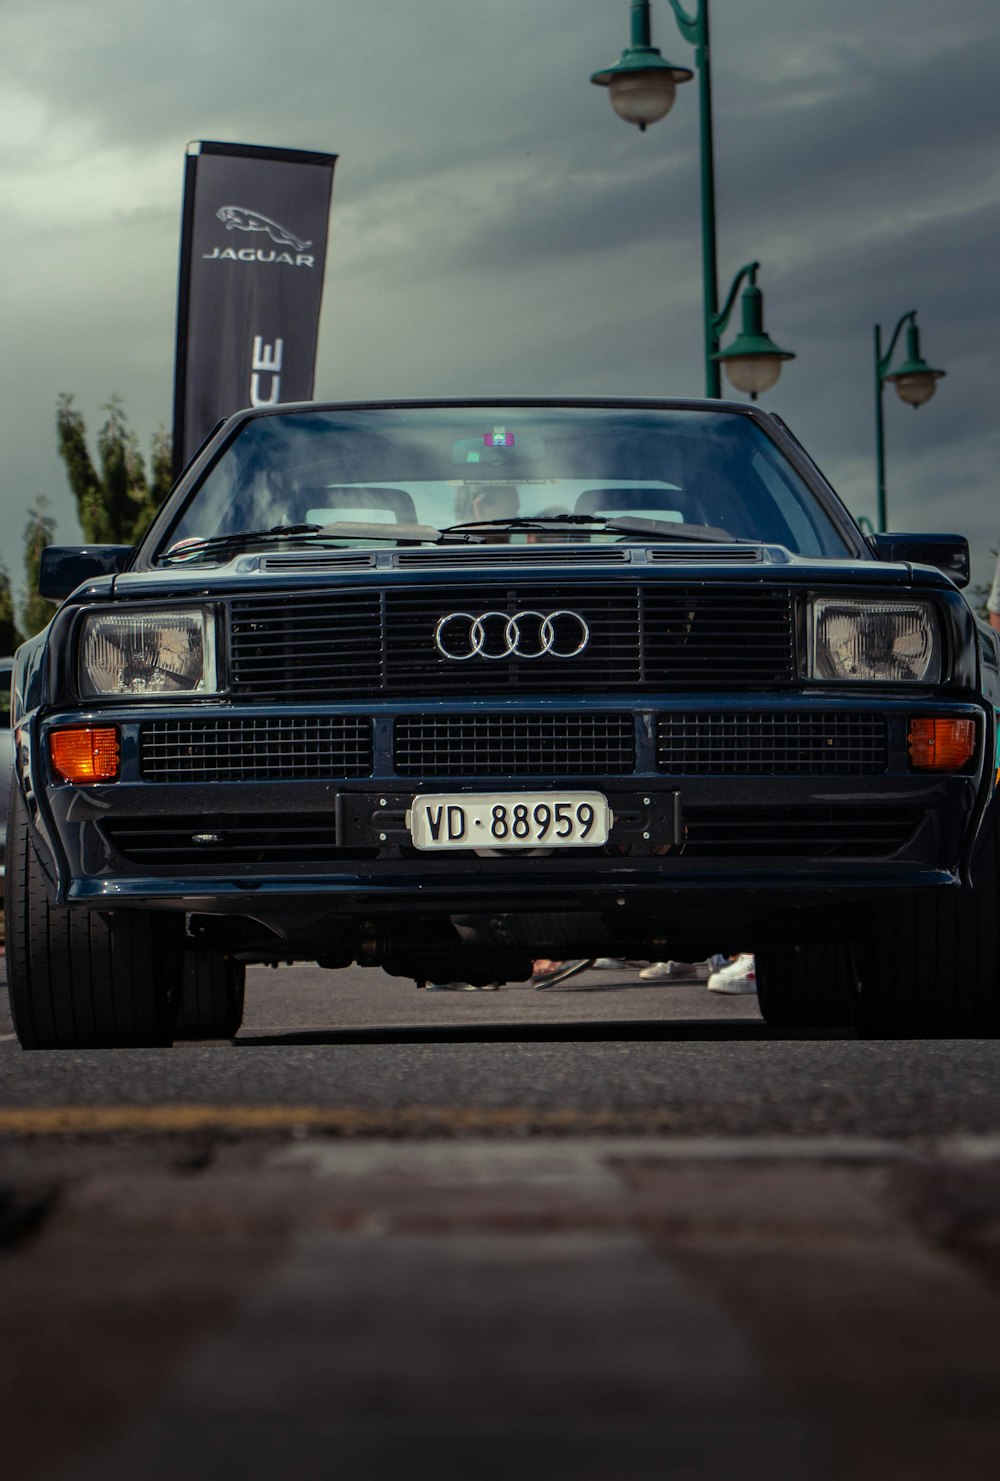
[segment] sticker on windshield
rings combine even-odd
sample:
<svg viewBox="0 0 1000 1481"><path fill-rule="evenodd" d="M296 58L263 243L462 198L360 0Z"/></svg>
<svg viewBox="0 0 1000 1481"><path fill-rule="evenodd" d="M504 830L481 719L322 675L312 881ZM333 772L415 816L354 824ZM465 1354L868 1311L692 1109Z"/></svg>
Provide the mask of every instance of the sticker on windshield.
<svg viewBox="0 0 1000 1481"><path fill-rule="evenodd" d="M503 427L499 427L490 432L485 433L483 439L485 447L511 447L515 445L515 437L513 433L507 432Z"/></svg>

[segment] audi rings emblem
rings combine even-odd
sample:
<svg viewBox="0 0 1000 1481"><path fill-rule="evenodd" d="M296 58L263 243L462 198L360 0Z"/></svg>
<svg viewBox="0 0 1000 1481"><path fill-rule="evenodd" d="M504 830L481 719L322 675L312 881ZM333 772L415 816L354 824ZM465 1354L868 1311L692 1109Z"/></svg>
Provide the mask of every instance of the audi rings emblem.
<svg viewBox="0 0 1000 1481"><path fill-rule="evenodd" d="M587 648L591 634L586 620L575 612L561 609L546 614L531 610L513 613L491 611L476 615L463 612L450 613L439 620L435 630L435 646L444 657L453 661L463 661L476 657L491 660L515 658L530 660L548 655L557 658L575 658Z"/></svg>

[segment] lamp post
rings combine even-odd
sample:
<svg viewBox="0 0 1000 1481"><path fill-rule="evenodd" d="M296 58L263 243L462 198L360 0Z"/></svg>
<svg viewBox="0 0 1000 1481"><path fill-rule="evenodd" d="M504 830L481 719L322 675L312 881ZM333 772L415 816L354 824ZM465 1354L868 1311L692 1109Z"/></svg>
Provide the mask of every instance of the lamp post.
<svg viewBox="0 0 1000 1481"><path fill-rule="evenodd" d="M762 298L754 280L758 264L753 264L751 282L743 301L744 329L742 349L720 352L720 336L725 327L740 280L752 270L743 268L732 286L726 308L719 314L708 0L698 0L696 14L690 15L677 0L669 0L682 36L695 48L695 64L699 77L704 359L706 395L714 399L721 396L720 364L725 365L731 382L739 389L748 389L751 380L757 383L752 395L775 384L783 360L794 357L766 341L761 324ZM591 82L608 88L614 112L643 131L668 113L675 102L676 86L694 77L690 68L667 61L651 42L650 0L631 0L631 40L618 62L592 75ZM755 361L762 362L756 374L751 369Z"/></svg>
<svg viewBox="0 0 1000 1481"><path fill-rule="evenodd" d="M881 325L874 325L874 346L878 528L884 532L887 527L887 515L883 397L885 384L891 382L902 400L916 409L935 394L937 381L947 372L927 366L920 353L919 332L916 322L916 311L909 311L900 318L892 334L887 351L882 353ZM894 370L890 369L893 355L904 324L907 328L906 359Z"/></svg>
<svg viewBox="0 0 1000 1481"><path fill-rule="evenodd" d="M750 395L753 400L776 383L784 361L795 358L794 354L780 349L763 330L763 294L755 284L759 263L753 262L742 267L733 280L723 309L715 315L713 327L717 344L725 329L735 304L736 295L744 278L748 281L741 298L742 331L727 349L713 353L713 362L724 367L730 383L737 389Z"/></svg>

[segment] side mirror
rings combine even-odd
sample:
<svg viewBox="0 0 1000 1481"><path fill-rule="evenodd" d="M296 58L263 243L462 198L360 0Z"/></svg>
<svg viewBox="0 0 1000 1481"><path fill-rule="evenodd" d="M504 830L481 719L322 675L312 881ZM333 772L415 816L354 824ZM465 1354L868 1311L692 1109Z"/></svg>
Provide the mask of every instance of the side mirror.
<svg viewBox="0 0 1000 1481"><path fill-rule="evenodd" d="M865 538L878 559L887 562L901 562L928 565L939 569L961 588L969 584L971 574L969 546L967 538L956 534L888 533L874 533Z"/></svg>
<svg viewBox="0 0 1000 1481"><path fill-rule="evenodd" d="M132 550L131 546L107 545L76 547L46 547L42 552L39 569L38 588L40 595L49 600L60 601L82 584L96 578L121 572Z"/></svg>

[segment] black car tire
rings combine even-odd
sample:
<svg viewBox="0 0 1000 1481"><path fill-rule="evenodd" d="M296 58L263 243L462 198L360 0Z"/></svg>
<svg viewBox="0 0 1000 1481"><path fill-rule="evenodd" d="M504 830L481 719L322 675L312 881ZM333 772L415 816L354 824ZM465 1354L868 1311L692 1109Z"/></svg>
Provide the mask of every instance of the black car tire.
<svg viewBox="0 0 1000 1481"><path fill-rule="evenodd" d="M23 1048L31 1050L139 1047L166 1047L171 1043L182 962L183 917L147 911L94 911L51 905L41 864L30 835L26 806L18 785L11 788L7 843L6 953L9 997L16 1033Z"/></svg>
<svg viewBox="0 0 1000 1481"><path fill-rule="evenodd" d="M996 1037L1000 1028L1000 798L994 798L984 820L972 860L972 888L881 901L875 906L876 920L858 936L858 985L853 1001L855 1027L862 1036L882 1038Z"/></svg>
<svg viewBox="0 0 1000 1481"><path fill-rule="evenodd" d="M803 945L774 945L758 949L755 956L758 1003L762 1017L770 1026L793 1027L846 1026L852 1023L852 991L855 985L853 966L848 948L843 944L814 943Z"/></svg>
<svg viewBox="0 0 1000 1481"><path fill-rule="evenodd" d="M243 1018L245 986L245 965L217 954L187 950L184 955L184 964L174 1038L186 1040L231 1039L238 1033Z"/></svg>

